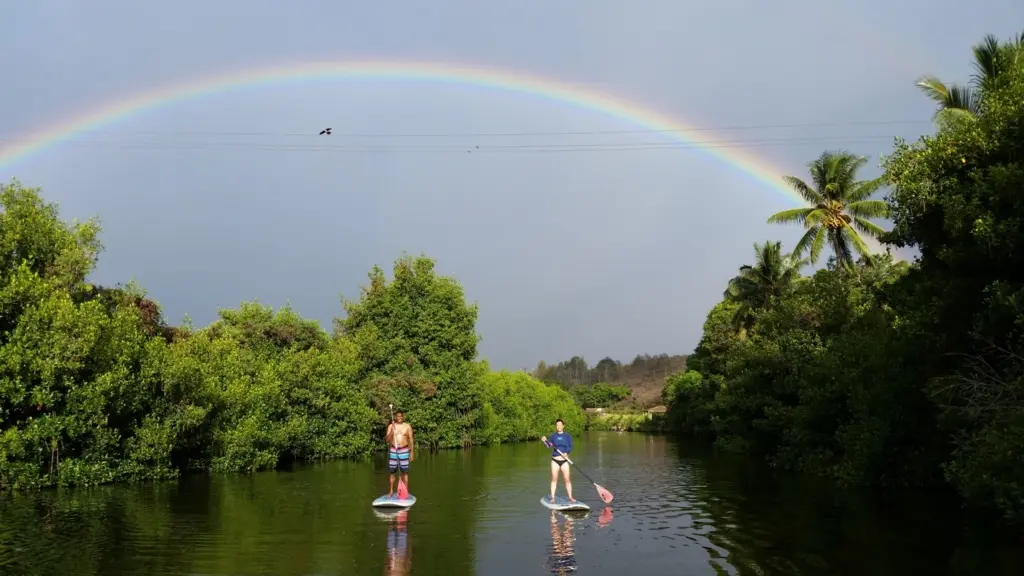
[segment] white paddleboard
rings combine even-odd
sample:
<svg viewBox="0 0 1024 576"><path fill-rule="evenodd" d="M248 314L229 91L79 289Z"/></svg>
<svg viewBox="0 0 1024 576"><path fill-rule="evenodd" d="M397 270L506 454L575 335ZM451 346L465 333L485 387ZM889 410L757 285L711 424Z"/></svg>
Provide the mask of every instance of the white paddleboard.
<svg viewBox="0 0 1024 576"><path fill-rule="evenodd" d="M591 510L589 506L583 502L577 499L576 502L570 502L568 498L564 496L557 496L553 503L549 500L550 496L543 496L540 501L542 505L552 510L565 511L586 511Z"/></svg>
<svg viewBox="0 0 1024 576"><path fill-rule="evenodd" d="M372 502L372 506L376 508L408 508L415 504L417 498L410 493L406 499L400 499L397 495L391 496L387 495L383 495L379 497Z"/></svg>

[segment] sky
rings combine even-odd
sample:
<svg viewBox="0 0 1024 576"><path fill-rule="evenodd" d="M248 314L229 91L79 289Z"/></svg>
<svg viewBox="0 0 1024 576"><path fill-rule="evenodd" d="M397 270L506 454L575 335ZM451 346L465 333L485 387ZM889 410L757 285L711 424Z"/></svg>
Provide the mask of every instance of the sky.
<svg viewBox="0 0 1024 576"><path fill-rule="evenodd" d="M664 134L611 115L528 93L411 78L324 78L241 86L155 106L0 166L0 180L39 186L66 219L100 217L105 248L92 279L106 285L135 280L162 306L168 321L204 325L245 299L292 308L329 329L343 297L356 298L373 264L387 269L404 252L435 257L439 273L456 277L479 308L480 353L495 367L527 368L581 354L593 364L606 355L626 362L639 353L690 353L699 340L703 321L740 265L753 261L753 243L772 239L791 247L802 233L798 226L766 225L768 215L797 205L771 186L700 148L709 139L730 143L725 154L742 154L780 174L805 175L807 163L826 149L843 149L870 157L863 176L872 177L897 136L912 140L931 131L932 105L913 85L923 73L961 82L970 76L970 47L990 32L1005 40L1024 25L1024 3L1014 0L811 1L562 0L389 2L228 0L157 3L117 0L0 0L0 20L8 24L0 38L0 148L32 142L32 135L150 91L253 70L321 61L425 61L485 67L569 84L679 120L708 134L697 145L677 146Z"/></svg>

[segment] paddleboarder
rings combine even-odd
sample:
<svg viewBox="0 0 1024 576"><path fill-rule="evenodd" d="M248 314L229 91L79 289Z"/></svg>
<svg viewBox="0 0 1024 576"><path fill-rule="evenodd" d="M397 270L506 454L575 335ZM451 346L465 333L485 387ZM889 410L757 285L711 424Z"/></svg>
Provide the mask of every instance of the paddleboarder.
<svg viewBox="0 0 1024 576"><path fill-rule="evenodd" d="M564 421L560 418L555 421L556 432L549 437L542 436L541 441L553 449L551 457L551 470L550 501L553 505L555 501L559 469L561 471L569 501L575 503L572 493L572 486L570 476L571 467L569 463L559 452L566 455L570 454L573 448L573 441L571 435L564 430Z"/></svg>
<svg viewBox="0 0 1024 576"><path fill-rule="evenodd" d="M390 472L389 497L393 497L395 484L396 474L400 474L400 483L404 482L407 489L409 465L414 459L413 453L414 439L413 430L410 424L404 421L404 413L400 410L394 413L394 420L389 424L386 434L386 440L389 444L389 466Z"/></svg>

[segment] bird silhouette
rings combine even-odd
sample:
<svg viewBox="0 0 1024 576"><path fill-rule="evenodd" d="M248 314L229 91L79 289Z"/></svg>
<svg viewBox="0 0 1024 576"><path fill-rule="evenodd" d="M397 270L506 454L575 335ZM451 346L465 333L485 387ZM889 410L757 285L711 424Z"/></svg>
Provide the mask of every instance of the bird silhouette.
<svg viewBox="0 0 1024 576"><path fill-rule="evenodd" d="M319 135L331 135L331 130L333 130L329 127L321 131L320 131Z"/></svg>

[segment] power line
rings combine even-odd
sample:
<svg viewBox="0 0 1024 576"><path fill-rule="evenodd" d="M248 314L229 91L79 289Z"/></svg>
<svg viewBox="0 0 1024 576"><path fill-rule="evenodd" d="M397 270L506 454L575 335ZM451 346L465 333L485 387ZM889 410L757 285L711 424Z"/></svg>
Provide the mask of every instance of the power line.
<svg viewBox="0 0 1024 576"><path fill-rule="evenodd" d="M449 132L427 133L381 133L333 132L332 137L388 138L451 137L473 137L477 138L492 137L559 136L615 135L638 134L664 134L676 132L712 132L758 130L863 126L908 125L922 125L931 124L931 120L879 120L835 123L772 124L756 125L732 125L713 127L698 127L650 129L574 131L508 132ZM117 130L116 134L129 135L195 135L218 136L308 137L318 137L316 132L235 132L192 130L172 131L123 131ZM32 142L37 140L16 138L0 139L3 142ZM84 129L67 133L102 133L102 130Z"/></svg>
<svg viewBox="0 0 1024 576"><path fill-rule="evenodd" d="M893 135L860 135L856 136L840 136L715 140L680 142L618 142L554 144L550 143L504 144L381 145L307 144L266 143L250 142L195 142L94 140L90 141L74 140L56 143L55 146L78 146L94 148L187 150L225 150L281 152L383 153L532 153L681 150L732 148L756 148L794 146L825 142L871 142L892 141Z"/></svg>

